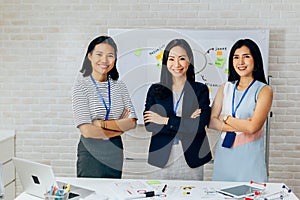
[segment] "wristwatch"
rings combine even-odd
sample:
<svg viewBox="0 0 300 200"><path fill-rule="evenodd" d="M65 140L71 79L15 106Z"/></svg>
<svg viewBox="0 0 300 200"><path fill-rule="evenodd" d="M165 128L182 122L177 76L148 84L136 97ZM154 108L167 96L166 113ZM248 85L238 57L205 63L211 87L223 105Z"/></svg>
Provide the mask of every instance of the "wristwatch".
<svg viewBox="0 0 300 200"><path fill-rule="evenodd" d="M226 122L230 116L231 115L226 115L223 117L223 121L226 125Z"/></svg>

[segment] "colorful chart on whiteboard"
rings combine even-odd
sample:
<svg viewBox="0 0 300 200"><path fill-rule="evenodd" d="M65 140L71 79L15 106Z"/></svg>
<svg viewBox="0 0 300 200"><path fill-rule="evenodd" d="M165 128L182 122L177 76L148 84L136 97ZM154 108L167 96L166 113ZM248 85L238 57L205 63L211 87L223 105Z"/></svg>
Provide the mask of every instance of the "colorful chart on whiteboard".
<svg viewBox="0 0 300 200"><path fill-rule="evenodd" d="M167 44L173 39L180 38L185 39L193 49L196 80L207 85L210 92L210 99L212 104L215 95L220 85L227 81L228 73L228 55L232 45L238 40L244 38L249 38L255 41L259 46L262 51L266 76L268 71L268 59L269 37L269 30L196 30L174 29L109 29L108 34L113 37L118 47L117 67L120 75L120 79L124 81L127 86L138 117L138 123L143 125L143 112L147 91L151 84L159 82L163 51Z"/></svg>

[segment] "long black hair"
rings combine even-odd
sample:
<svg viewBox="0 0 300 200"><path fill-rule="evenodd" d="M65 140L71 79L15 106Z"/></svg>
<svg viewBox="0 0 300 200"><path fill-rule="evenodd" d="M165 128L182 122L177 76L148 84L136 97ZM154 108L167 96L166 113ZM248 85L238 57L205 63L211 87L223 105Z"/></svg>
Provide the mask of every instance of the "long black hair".
<svg viewBox="0 0 300 200"><path fill-rule="evenodd" d="M103 43L107 44L113 47L114 48L115 60L113 68L109 71L107 75L111 77L110 78L114 80L118 80L119 76L119 74L116 67L117 59L117 46L113 39L111 37L107 36L99 36L91 41L87 49L87 50L80 72L84 74L82 75L85 77L91 75L92 71L93 71L91 63L89 59L88 58L88 54L93 52L93 49L94 51L96 45Z"/></svg>
<svg viewBox="0 0 300 200"><path fill-rule="evenodd" d="M235 51L243 46L244 46L248 47L252 56L254 60L254 65L253 76L254 80L257 80L267 84L267 83L264 72L263 61L262 57L261 52L257 44L253 41L249 39L240 39L235 43L231 49L229 56L229 60L228 62L229 68L229 72L228 81L238 81L240 80L240 76L238 74L235 70L233 64L233 59Z"/></svg>
<svg viewBox="0 0 300 200"><path fill-rule="evenodd" d="M157 93L160 98L163 98L169 95L171 91L173 82L172 78L172 74L169 71L167 67L167 63L170 51L172 48L178 46L183 48L186 52L189 59L190 64L189 64L187 72L187 81L190 82L195 82L194 62L194 58L192 50L190 46L186 40L182 39L174 39L168 43L164 51L162 60L162 64L160 80L160 86L157 87L156 90Z"/></svg>

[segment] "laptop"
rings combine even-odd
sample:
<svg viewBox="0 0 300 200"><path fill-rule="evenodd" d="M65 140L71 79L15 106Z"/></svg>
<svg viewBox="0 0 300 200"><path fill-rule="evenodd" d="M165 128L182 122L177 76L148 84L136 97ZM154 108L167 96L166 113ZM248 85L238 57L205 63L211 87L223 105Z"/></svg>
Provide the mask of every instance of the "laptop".
<svg viewBox="0 0 300 200"><path fill-rule="evenodd" d="M60 188L67 183L57 182L55 177L51 166L31 161L24 159L13 157L13 162L15 166L17 174L18 174L24 191L29 194L44 199L44 195L50 189L52 185L56 185ZM95 191L84 188L72 185L71 186L71 190L69 194L69 199L73 199L72 200L84 198L95 192Z"/></svg>

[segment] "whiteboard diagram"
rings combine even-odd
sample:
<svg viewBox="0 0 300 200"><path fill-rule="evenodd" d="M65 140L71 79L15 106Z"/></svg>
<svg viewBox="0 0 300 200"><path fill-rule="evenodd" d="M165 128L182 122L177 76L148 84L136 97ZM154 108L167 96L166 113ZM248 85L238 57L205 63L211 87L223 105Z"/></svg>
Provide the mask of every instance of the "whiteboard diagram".
<svg viewBox="0 0 300 200"><path fill-rule="evenodd" d="M192 48L194 55L194 60L196 80L207 85L209 89L211 104L220 85L227 81L228 71L228 55L232 46L237 40L247 38L251 39L257 43L261 50L263 59L266 77L268 73L269 30L197 30L175 29L109 29L108 33L115 41L118 47L117 67L122 80L126 83L134 106L138 117L138 123L143 125L143 112L147 91L151 84L159 82L160 77L161 63L164 48L172 39L181 38L186 40Z"/></svg>

